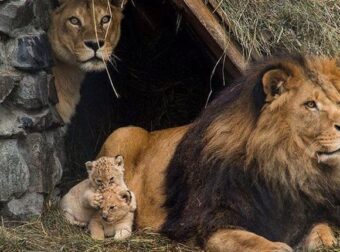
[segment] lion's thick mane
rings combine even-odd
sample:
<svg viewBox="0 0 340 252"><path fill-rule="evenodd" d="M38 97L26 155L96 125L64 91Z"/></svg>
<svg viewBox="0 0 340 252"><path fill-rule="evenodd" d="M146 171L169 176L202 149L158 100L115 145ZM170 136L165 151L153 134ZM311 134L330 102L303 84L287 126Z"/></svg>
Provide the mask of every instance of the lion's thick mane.
<svg viewBox="0 0 340 252"><path fill-rule="evenodd" d="M289 244L296 244L313 222L326 217L338 223L340 218L334 214L336 204L340 203L340 174L328 173L319 166L301 147L293 132L281 120L280 105L272 109L270 114L264 119L260 116L266 103L266 98L262 84L263 74L272 69L281 68L288 72L295 71L307 76L314 71L304 57L298 56L287 58L283 57L267 60L257 64L246 72L243 78L230 89L222 92L193 124L179 144L167 170L166 183L166 193L167 197L165 205L168 211L168 217L162 231L177 240L188 240L195 239L200 245L204 244L211 234L221 228L240 227L263 236L271 240L285 241ZM336 61L330 61L325 67L336 69ZM283 102L290 102L288 95Z"/></svg>

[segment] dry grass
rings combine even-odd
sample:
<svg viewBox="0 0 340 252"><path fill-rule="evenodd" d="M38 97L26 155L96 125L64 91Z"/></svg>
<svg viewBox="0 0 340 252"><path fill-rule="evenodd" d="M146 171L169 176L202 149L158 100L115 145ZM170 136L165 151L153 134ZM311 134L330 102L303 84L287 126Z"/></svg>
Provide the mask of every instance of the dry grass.
<svg viewBox="0 0 340 252"><path fill-rule="evenodd" d="M4 252L27 251L86 251L90 252L99 251L138 251L142 252L151 251L169 251L188 252L199 251L181 244L176 243L158 234L146 231L135 232L131 239L121 242L114 241L113 239L107 239L103 242L93 240L86 231L78 227L67 224L64 220L60 212L55 208L45 209L44 214L39 218L26 222L3 221L0 230L0 251Z"/></svg>
<svg viewBox="0 0 340 252"><path fill-rule="evenodd" d="M276 51L303 52L318 54L335 55L339 54L340 48L340 5L339 0L326 0L322 1L316 0L273 0L260 0L256 1L250 0L217 0L221 9L225 12L226 16L225 20L232 35L241 45L244 49L244 53L248 56L252 53L260 55L269 55Z"/></svg>
<svg viewBox="0 0 340 252"><path fill-rule="evenodd" d="M102 242L93 240L86 231L78 227L67 224L58 209L52 207L46 209L41 217L27 222L22 222L6 220L2 220L2 224L0 227L0 251L5 252L28 251L85 251L89 252L100 251L129 251L148 252L155 251L160 252L164 251L189 252L202 251L198 249L188 247L185 245L174 242L159 234L150 232L146 230L142 231L136 231L130 239L126 241L120 242L115 241L111 238ZM340 252L340 247L337 246L331 249L321 249L317 252ZM300 251L298 248L296 251Z"/></svg>

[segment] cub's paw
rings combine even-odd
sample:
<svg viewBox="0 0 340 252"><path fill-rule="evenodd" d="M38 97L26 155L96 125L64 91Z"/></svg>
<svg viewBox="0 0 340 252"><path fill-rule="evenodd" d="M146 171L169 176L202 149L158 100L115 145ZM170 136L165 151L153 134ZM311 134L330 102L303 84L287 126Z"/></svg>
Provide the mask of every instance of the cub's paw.
<svg viewBox="0 0 340 252"><path fill-rule="evenodd" d="M115 240L123 240L129 238L131 235L131 231L130 231L126 229L119 229L121 230L116 230L114 237Z"/></svg>
<svg viewBox="0 0 340 252"><path fill-rule="evenodd" d="M92 233L91 231L91 238L95 240L104 240L104 238L105 238L103 233L98 234L96 233Z"/></svg>
<svg viewBox="0 0 340 252"><path fill-rule="evenodd" d="M90 199L90 201L89 202L91 207L95 208L99 208L102 203L103 199L103 196L99 193L94 193Z"/></svg>

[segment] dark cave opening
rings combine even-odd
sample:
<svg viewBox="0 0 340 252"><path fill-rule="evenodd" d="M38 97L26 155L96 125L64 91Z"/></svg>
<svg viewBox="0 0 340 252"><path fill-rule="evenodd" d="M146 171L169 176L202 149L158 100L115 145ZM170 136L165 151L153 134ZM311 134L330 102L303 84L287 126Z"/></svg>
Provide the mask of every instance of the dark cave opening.
<svg viewBox="0 0 340 252"><path fill-rule="evenodd" d="M124 11L125 16L122 25L122 36L115 53L118 58L116 67L109 65L109 71L115 87L120 94L120 98L115 97L106 72L89 74L82 85L80 102L65 139L67 162L63 182L66 186L86 176L84 162L94 159L106 137L114 130L120 127L131 125L139 126L149 130L157 130L191 123L205 106L211 85L215 95L223 86L222 74L216 74L211 78L216 61L210 54L203 42L198 38L191 28L169 4L159 2L143 0L138 2L138 5L129 4ZM216 73L222 73L219 69ZM224 77L229 80L228 76Z"/></svg>

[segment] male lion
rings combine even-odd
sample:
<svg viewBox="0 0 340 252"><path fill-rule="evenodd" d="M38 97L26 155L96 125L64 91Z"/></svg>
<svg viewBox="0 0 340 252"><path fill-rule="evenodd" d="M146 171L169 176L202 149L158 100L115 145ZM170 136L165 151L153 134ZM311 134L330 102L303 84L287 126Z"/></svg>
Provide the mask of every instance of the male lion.
<svg viewBox="0 0 340 252"><path fill-rule="evenodd" d="M336 241L330 226L340 227L339 211L337 211L340 200L340 67L336 60L319 57L302 57L298 56L268 59L254 65L232 89L223 91L203 112L192 125L149 133L141 128L130 127L119 129L110 135L104 144L99 155L111 156L120 153L126 157L126 181L130 189L135 192L138 206L136 223L140 227L150 227L163 232L173 239L194 242L209 251L292 251L291 247L298 245L302 240L305 249L314 249L321 245L330 246Z"/></svg>
<svg viewBox="0 0 340 252"><path fill-rule="evenodd" d="M123 15L122 8L126 0L59 0L60 6L53 12L49 34L49 39L53 50L55 61L55 67L52 69L55 77L55 84L59 101L56 107L58 111L65 123L69 123L75 111L76 106L80 99L80 87L86 72L101 71L105 70L105 65L111 58L111 56L120 38L120 26Z"/></svg>

